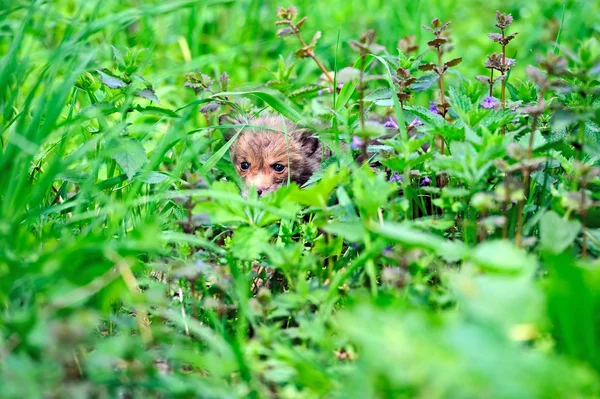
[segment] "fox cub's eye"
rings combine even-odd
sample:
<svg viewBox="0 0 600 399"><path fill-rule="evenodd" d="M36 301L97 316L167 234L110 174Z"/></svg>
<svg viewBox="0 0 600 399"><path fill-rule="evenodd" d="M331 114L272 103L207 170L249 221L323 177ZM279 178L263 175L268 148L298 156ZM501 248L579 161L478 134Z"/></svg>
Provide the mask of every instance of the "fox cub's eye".
<svg viewBox="0 0 600 399"><path fill-rule="evenodd" d="M285 167L283 164L277 163L278 164L274 164L272 167L276 172L280 173L284 171Z"/></svg>
<svg viewBox="0 0 600 399"><path fill-rule="evenodd" d="M250 168L250 164L247 162L242 162L240 165L241 170L244 170L245 171L249 169Z"/></svg>

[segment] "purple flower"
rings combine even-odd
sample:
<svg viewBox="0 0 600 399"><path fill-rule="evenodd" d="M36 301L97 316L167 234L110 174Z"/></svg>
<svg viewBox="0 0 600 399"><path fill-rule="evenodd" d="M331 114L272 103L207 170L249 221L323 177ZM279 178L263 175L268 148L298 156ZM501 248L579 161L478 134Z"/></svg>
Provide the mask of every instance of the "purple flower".
<svg viewBox="0 0 600 399"><path fill-rule="evenodd" d="M429 186L431 182L431 179L427 176L425 176L420 183L420 186Z"/></svg>
<svg viewBox="0 0 600 399"><path fill-rule="evenodd" d="M399 126L397 124L393 119L391 116L390 116L388 120L383 124L384 127L398 129Z"/></svg>
<svg viewBox="0 0 600 399"><path fill-rule="evenodd" d="M357 136L353 136L352 139L352 141L350 145L352 149L356 150L360 148L360 147L364 145L364 141L359 137Z"/></svg>
<svg viewBox="0 0 600 399"><path fill-rule="evenodd" d="M486 109L491 109L495 108L498 103L498 100L495 98L491 96L487 96L481 103L481 106Z"/></svg>
<svg viewBox="0 0 600 399"><path fill-rule="evenodd" d="M342 81L340 81L337 86L337 89L340 90L343 88L344 82Z"/></svg>
<svg viewBox="0 0 600 399"><path fill-rule="evenodd" d="M403 176L401 175L397 172L393 172L393 174L391 178L389 180L390 183L394 182L401 183L403 180Z"/></svg>
<svg viewBox="0 0 600 399"><path fill-rule="evenodd" d="M439 115L439 111L434 101L430 101L430 104L429 109L432 113L437 114Z"/></svg>
<svg viewBox="0 0 600 399"><path fill-rule="evenodd" d="M323 94L323 90L321 89L317 91L318 95L318 96L322 96Z"/></svg>
<svg viewBox="0 0 600 399"><path fill-rule="evenodd" d="M409 130L411 128L413 128L424 125L423 124L423 122L417 117L415 117L415 118L408 126Z"/></svg>

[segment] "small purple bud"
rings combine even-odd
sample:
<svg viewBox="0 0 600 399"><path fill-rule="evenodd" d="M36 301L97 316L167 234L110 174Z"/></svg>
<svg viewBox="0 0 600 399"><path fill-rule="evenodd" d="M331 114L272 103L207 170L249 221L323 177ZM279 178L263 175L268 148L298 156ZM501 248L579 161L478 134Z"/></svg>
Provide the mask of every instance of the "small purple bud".
<svg viewBox="0 0 600 399"><path fill-rule="evenodd" d="M420 183L420 186L429 186L431 182L431 179L427 176L425 176Z"/></svg>
<svg viewBox="0 0 600 399"><path fill-rule="evenodd" d="M321 89L319 90L318 91L318 96L322 96L323 94L323 90Z"/></svg>
<svg viewBox="0 0 600 399"><path fill-rule="evenodd" d="M432 113L437 114L439 115L439 111L434 101L431 101L430 104L429 109Z"/></svg>
<svg viewBox="0 0 600 399"><path fill-rule="evenodd" d="M408 125L408 128L414 128L420 126L424 125L423 124L418 117L414 117L416 118Z"/></svg>
<svg viewBox="0 0 600 399"><path fill-rule="evenodd" d="M487 96L481 103L481 106L486 109L491 109L495 108L498 103L498 100L495 98L491 96Z"/></svg>
<svg viewBox="0 0 600 399"><path fill-rule="evenodd" d="M403 180L403 176L401 175L397 172L393 172L393 174L391 178L389 180L390 183L394 182L401 183Z"/></svg>
<svg viewBox="0 0 600 399"><path fill-rule="evenodd" d="M390 116L388 120L383 124L383 126L389 128L398 129L398 126L391 116Z"/></svg>
<svg viewBox="0 0 600 399"><path fill-rule="evenodd" d="M344 82L340 81L337 86L337 89L340 90L343 88Z"/></svg>
<svg viewBox="0 0 600 399"><path fill-rule="evenodd" d="M357 136L353 136L352 139L352 141L350 145L352 149L356 150L360 148L360 147L364 145L364 141L359 137Z"/></svg>

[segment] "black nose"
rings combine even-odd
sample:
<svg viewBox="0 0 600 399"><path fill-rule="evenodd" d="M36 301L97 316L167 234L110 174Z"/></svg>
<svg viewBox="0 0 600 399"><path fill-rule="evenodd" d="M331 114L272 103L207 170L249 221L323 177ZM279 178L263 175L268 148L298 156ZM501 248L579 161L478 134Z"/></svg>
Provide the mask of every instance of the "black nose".
<svg viewBox="0 0 600 399"><path fill-rule="evenodd" d="M257 189L257 193L259 196L262 195L263 191L262 189Z"/></svg>

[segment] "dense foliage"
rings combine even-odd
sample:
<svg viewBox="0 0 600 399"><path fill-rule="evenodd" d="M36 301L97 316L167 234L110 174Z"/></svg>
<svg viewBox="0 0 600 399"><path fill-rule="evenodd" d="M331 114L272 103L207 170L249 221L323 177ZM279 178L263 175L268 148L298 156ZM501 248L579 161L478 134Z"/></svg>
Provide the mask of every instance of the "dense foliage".
<svg viewBox="0 0 600 399"><path fill-rule="evenodd" d="M0 1L0 397L396 398L401 397L600 398L600 55L599 1L488 1L475 7L466 2L298 1L296 7L253 0ZM230 122L265 112L309 126L334 153L304 188L289 185L268 196L244 198L228 153L236 131Z"/></svg>

